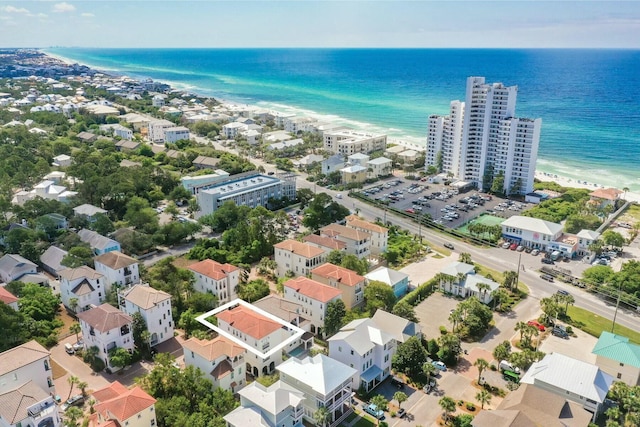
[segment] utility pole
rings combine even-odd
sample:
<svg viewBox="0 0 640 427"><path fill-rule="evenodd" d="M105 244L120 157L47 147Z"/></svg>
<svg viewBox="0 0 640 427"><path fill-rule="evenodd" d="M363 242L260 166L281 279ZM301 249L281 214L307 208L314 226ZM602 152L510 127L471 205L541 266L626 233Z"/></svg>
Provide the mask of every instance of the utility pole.
<svg viewBox="0 0 640 427"><path fill-rule="evenodd" d="M616 320L620 302L621 296L621 285L619 285L618 290L618 294L614 316L611 331L611 333L614 333L615 323L616 325Z"/></svg>

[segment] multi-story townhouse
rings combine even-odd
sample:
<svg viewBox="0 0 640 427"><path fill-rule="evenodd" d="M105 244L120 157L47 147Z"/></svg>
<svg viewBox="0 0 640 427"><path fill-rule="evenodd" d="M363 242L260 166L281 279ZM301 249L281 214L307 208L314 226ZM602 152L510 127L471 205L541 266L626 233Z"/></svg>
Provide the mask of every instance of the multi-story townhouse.
<svg viewBox="0 0 640 427"><path fill-rule="evenodd" d="M183 126L173 126L175 127L164 128L164 143L173 143L180 140L190 140L190 132L188 128Z"/></svg>
<svg viewBox="0 0 640 427"><path fill-rule="evenodd" d="M233 139L240 133L244 131L248 130L248 125L244 123L236 122L232 122L226 124L222 126L222 133L226 139Z"/></svg>
<svg viewBox="0 0 640 427"><path fill-rule="evenodd" d="M330 237L315 235L317 234L310 234L303 237L303 242L315 246L323 250L328 253L335 250L341 252L346 253L347 245L343 242Z"/></svg>
<svg viewBox="0 0 640 427"><path fill-rule="evenodd" d="M107 289L110 289L111 285L115 284L118 286L126 286L140 282L139 268L139 264L137 260L118 251L111 251L94 258L94 262L96 271L104 275Z"/></svg>
<svg viewBox="0 0 640 427"><path fill-rule="evenodd" d="M640 385L640 345L629 342L629 338L603 331L592 351L596 356L596 365L605 372L615 378L616 381L621 381L632 387Z"/></svg>
<svg viewBox="0 0 640 427"><path fill-rule="evenodd" d="M356 215L350 215L346 217L346 226L353 229L371 234L371 254L379 254L386 251L388 242L388 229L373 223L363 220Z"/></svg>
<svg viewBox="0 0 640 427"><path fill-rule="evenodd" d="M147 393L139 386L135 386L129 389L116 380L105 388L95 391L92 396L96 402L94 406L95 414L90 416L96 421L95 425L108 426L145 427L152 427L156 425L155 404L157 400Z"/></svg>
<svg viewBox="0 0 640 427"><path fill-rule="evenodd" d="M239 283L239 278L240 268L227 263L223 264L207 259L191 265L187 268L193 272L195 278L194 289L200 292L207 292L215 295L218 299L218 304L223 304L229 302L237 297L236 288Z"/></svg>
<svg viewBox="0 0 640 427"><path fill-rule="evenodd" d="M45 348L35 341L31 341L0 353L0 394L13 390L31 381L40 389L44 391L47 395L55 393L55 388L50 357L50 352Z"/></svg>
<svg viewBox="0 0 640 427"><path fill-rule="evenodd" d="M277 264L277 272L279 277L284 277L288 272L292 272L296 276L301 275L305 276L309 274L311 270L325 262L327 254L324 250L312 245L289 239L274 245L275 254L274 258Z"/></svg>
<svg viewBox="0 0 640 427"><path fill-rule="evenodd" d="M155 289L147 285L137 284L124 292L120 303L124 312L131 316L135 313L139 313L146 322L147 329L150 334L150 345L157 345L174 337L174 327L172 314L171 295L163 291Z"/></svg>
<svg viewBox="0 0 640 427"><path fill-rule="evenodd" d="M193 366L200 369L204 374L205 378L211 380L214 386L236 393L246 386L245 361L246 349L222 336L217 336L216 338L208 340L203 340L193 337L182 343L184 357L184 361L187 366Z"/></svg>
<svg viewBox="0 0 640 427"><path fill-rule="evenodd" d="M371 319L357 319L347 324L337 333L328 340L329 346L329 356L355 369L358 373L354 376L353 389L362 387L367 391L371 390L388 377L391 371L391 360L397 347L395 339L389 334L380 329L378 325Z"/></svg>
<svg viewBox="0 0 640 427"><path fill-rule="evenodd" d="M52 395L40 387L32 380L12 389L4 392L0 392L0 426L5 427L20 427L33 426L62 427L63 425L59 412L58 407Z"/></svg>
<svg viewBox="0 0 640 427"><path fill-rule="evenodd" d="M168 120L156 120L148 123L148 130L147 137L151 142L156 143L164 143L165 134L164 133L165 129L175 127L174 123Z"/></svg>
<svg viewBox="0 0 640 427"><path fill-rule="evenodd" d="M370 153L374 151L385 150L387 142L387 135L381 134L374 134L347 129L331 130L323 133L324 144L324 148L328 151L344 156L348 156L357 153Z"/></svg>
<svg viewBox="0 0 640 427"><path fill-rule="evenodd" d="M347 309L351 309L363 303L364 301L364 289L366 285L366 281L365 277L359 275L351 270L329 263L325 263L311 271L311 278L316 281L334 287L342 292L342 299Z"/></svg>
<svg viewBox="0 0 640 427"><path fill-rule="evenodd" d="M379 157L374 159L369 160L367 164L368 172L368 178L373 179L381 177L386 177L392 173L392 160L385 157Z"/></svg>
<svg viewBox="0 0 640 427"><path fill-rule="evenodd" d="M280 381L302 392L304 398L303 403L303 416L305 420L313 425L317 425L313 416L320 406L326 408L330 415L328 425L332 427L336 426L352 413L351 398L353 392L352 385L353 377L358 374L355 369L322 354L311 357L307 357L303 359L291 358L283 363L277 368L280 374Z"/></svg>
<svg viewBox="0 0 640 427"><path fill-rule="evenodd" d="M334 238L347 244L346 253L355 255L360 259L369 257L371 253L371 244L372 242L370 233L334 223L335 224L330 224L320 229L320 235L322 236Z"/></svg>
<svg viewBox="0 0 640 427"><path fill-rule="evenodd" d="M268 426L303 427L303 403L304 397L302 392L279 380L270 386L266 387L256 381L239 391L240 399L240 406L224 416L227 427Z"/></svg>
<svg viewBox="0 0 640 427"><path fill-rule="evenodd" d="M302 314L311 321L311 332L319 335L323 335L324 321L328 304L342 298L342 292L338 289L333 287L302 276L299 276L284 283L284 298L289 301L298 302L302 307Z"/></svg>
<svg viewBox="0 0 640 427"><path fill-rule="evenodd" d="M112 371L119 369L110 364L109 352L116 348L123 348L131 352L134 348L132 321L131 317L110 305L106 303L78 314L78 318L80 322L84 344L84 349L86 350L92 347L98 347L98 352L97 357L105 362L106 368Z"/></svg>
<svg viewBox="0 0 640 427"><path fill-rule="evenodd" d="M88 266L81 266L81 267L70 269L68 268L60 271L60 294L62 302L66 308L77 313L82 312L99 305L106 299L106 294L107 290L104 276Z"/></svg>

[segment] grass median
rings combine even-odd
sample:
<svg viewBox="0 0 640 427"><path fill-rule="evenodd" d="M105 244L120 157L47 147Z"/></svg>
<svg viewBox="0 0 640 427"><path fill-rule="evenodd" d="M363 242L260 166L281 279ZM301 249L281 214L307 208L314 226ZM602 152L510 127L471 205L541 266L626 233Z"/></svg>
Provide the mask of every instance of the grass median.
<svg viewBox="0 0 640 427"><path fill-rule="evenodd" d="M595 337L599 337L603 331L611 332L612 320L606 318L579 307L569 306L567 313L570 319L569 323L574 327L578 328ZM613 333L629 338L629 340L637 344L640 344L640 332L628 328L618 324L617 323Z"/></svg>

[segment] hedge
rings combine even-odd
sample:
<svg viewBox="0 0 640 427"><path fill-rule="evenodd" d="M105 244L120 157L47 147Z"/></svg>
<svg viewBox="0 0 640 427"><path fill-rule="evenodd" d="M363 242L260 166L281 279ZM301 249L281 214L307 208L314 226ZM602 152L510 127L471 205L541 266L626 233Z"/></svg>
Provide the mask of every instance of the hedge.
<svg viewBox="0 0 640 427"><path fill-rule="evenodd" d="M438 281L436 278L432 278L432 279L424 283L406 295L398 302L402 301L406 302L412 306L415 306L432 294L438 287Z"/></svg>

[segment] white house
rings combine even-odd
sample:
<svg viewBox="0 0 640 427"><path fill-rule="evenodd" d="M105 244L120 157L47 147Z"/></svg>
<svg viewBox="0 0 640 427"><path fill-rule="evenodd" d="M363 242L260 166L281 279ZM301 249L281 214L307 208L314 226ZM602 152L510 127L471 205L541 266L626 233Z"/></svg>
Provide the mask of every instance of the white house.
<svg viewBox="0 0 640 427"><path fill-rule="evenodd" d="M30 274L37 274L37 266L32 262L17 254L5 254L0 260L0 281L7 283L18 280L24 276Z"/></svg>
<svg viewBox="0 0 640 427"><path fill-rule="evenodd" d="M303 404L303 417L309 422L316 425L313 416L319 407L324 407L330 412L329 426L334 427L351 414L353 410L351 405L352 391L352 379L358 372L354 369L321 353L313 357L307 357L303 359L291 358L283 363L277 368L280 374L280 381L302 392L304 397Z"/></svg>
<svg viewBox="0 0 640 427"><path fill-rule="evenodd" d="M119 124L106 124L99 127L101 131L109 133L114 136L118 137L124 140L132 140L133 136L133 131L126 127Z"/></svg>
<svg viewBox="0 0 640 427"><path fill-rule="evenodd" d="M164 106L165 102L165 95L157 94L152 97L152 106L159 108L160 107Z"/></svg>
<svg viewBox="0 0 640 427"><path fill-rule="evenodd" d="M148 123L148 131L147 136L150 141L154 143L165 143L165 129L175 127L175 125L172 121L164 120L165 119L153 121Z"/></svg>
<svg viewBox="0 0 640 427"><path fill-rule="evenodd" d="M319 335L323 335L324 321L328 304L342 298L342 291L336 288L308 278L303 276L299 276L284 283L284 297L286 300L298 303L302 305L302 314L311 321L311 332Z"/></svg>
<svg viewBox="0 0 640 427"><path fill-rule="evenodd" d="M94 425L107 426L146 427L151 427L156 425L155 404L157 400L147 393L139 386L135 386L129 389L123 385L117 380L104 388L94 392L92 396L96 402L94 405L95 414L89 416L95 421Z"/></svg>
<svg viewBox="0 0 640 427"><path fill-rule="evenodd" d="M223 417L228 427L244 427L248 426L263 427L281 426L292 427L302 427L303 409L303 403L304 397L302 392L279 380L267 388L256 381L239 391L241 405Z"/></svg>
<svg viewBox="0 0 640 427"><path fill-rule="evenodd" d="M397 343L403 343L408 339L414 336L422 337L421 328L419 324L380 309L377 309L372 319L377 326L377 327L394 338Z"/></svg>
<svg viewBox="0 0 640 427"><path fill-rule="evenodd" d="M51 395L41 388L34 381L30 381L10 390L0 394L0 426L5 427L24 427L28 426L49 427L62 427L63 423L59 413L58 406Z"/></svg>
<svg viewBox="0 0 640 427"><path fill-rule="evenodd" d="M89 223L95 222L97 214L101 214L106 215L107 211L103 209L90 204L83 204L73 208L74 216L84 217Z"/></svg>
<svg viewBox="0 0 640 427"><path fill-rule="evenodd" d="M363 220L356 215L350 215L346 217L346 226L350 228L370 234L371 238L371 244L370 249L372 254L379 254L386 251L388 242L388 229L373 223Z"/></svg>
<svg viewBox="0 0 640 427"><path fill-rule="evenodd" d="M548 245L555 241L562 235L563 229L562 225L535 218L515 215L501 223L503 237L507 240L528 247L546 250Z"/></svg>
<svg viewBox="0 0 640 427"><path fill-rule="evenodd" d="M171 295L163 291L155 289L147 285L138 284L125 291L121 303L122 308L124 312L131 316L135 313L140 313L145 322L150 335L150 345L154 346L170 339L174 337L174 327L172 315Z"/></svg>
<svg viewBox="0 0 640 427"><path fill-rule="evenodd" d="M187 268L193 272L195 278L194 289L200 292L206 292L214 294L218 299L218 304L223 304L237 298L236 288L239 283L239 277L240 269L230 264L222 264L210 259L207 259L191 265Z"/></svg>
<svg viewBox="0 0 640 427"><path fill-rule="evenodd" d="M123 348L132 353L134 346L132 322L131 317L110 305L106 303L78 314L78 318L81 326L85 350L95 346L99 350L97 356L104 361L107 368L113 371L119 369L111 365L109 358L109 351L118 348Z"/></svg>
<svg viewBox="0 0 640 427"><path fill-rule="evenodd" d="M579 403L587 410L594 413L594 419L603 409L603 403L614 380L612 376L606 373L595 365L585 362L557 353L549 353L542 360L534 363L520 380L520 384L530 384L553 393L565 399Z"/></svg>
<svg viewBox="0 0 640 427"><path fill-rule="evenodd" d="M110 289L111 285L115 284L119 286L126 286L140 282L139 267L138 261L116 250L105 253L94 258L94 263L96 271L104 275L107 289Z"/></svg>
<svg viewBox="0 0 640 427"><path fill-rule="evenodd" d="M82 266L74 269L68 268L60 271L60 294L62 302L67 308L77 313L85 311L101 304L105 301L107 289L104 276L88 266ZM72 299L78 304L72 307Z"/></svg>
<svg viewBox="0 0 640 427"><path fill-rule="evenodd" d="M248 130L248 128L246 124L238 122L231 122L223 125L221 130L226 139L233 139L241 132Z"/></svg>
<svg viewBox="0 0 640 427"><path fill-rule="evenodd" d="M67 167L71 165L72 161L72 160L71 156L65 154L61 154L59 155L54 157L53 159L52 166L57 167Z"/></svg>
<svg viewBox="0 0 640 427"><path fill-rule="evenodd" d="M397 348L396 340L389 334L380 329L373 319L357 319L347 324L328 340L329 346L329 357L338 361L356 370L352 385L355 390L361 386L369 392L390 375L392 358Z"/></svg>
<svg viewBox="0 0 640 427"><path fill-rule="evenodd" d="M589 246L595 241L600 238L600 233L596 231L589 230L583 229L575 236L578 238L578 256L583 256L591 253Z"/></svg>
<svg viewBox="0 0 640 427"><path fill-rule="evenodd" d="M246 384L245 365L244 359L247 351L241 346L221 336L217 336L216 338L208 340L203 340L193 337L182 343L184 357L184 361L187 366L193 366L200 369L204 374L205 378L209 379L217 387L236 393L240 390L244 388Z"/></svg>
<svg viewBox="0 0 640 427"><path fill-rule="evenodd" d="M19 299L10 292L4 287L0 285L0 303L8 305L16 311L19 311L19 307L18 303Z"/></svg>
<svg viewBox="0 0 640 427"><path fill-rule="evenodd" d="M112 251L120 251L121 249L120 244L116 241L112 239L105 237L94 231L87 229L82 229L77 233L81 240L89 245L96 255L100 255Z"/></svg>
<svg viewBox="0 0 640 427"><path fill-rule="evenodd" d="M368 172L368 178L375 178L387 176L391 174L392 170L392 160L385 157L379 157L374 159L369 160L367 164Z"/></svg>
<svg viewBox="0 0 640 427"><path fill-rule="evenodd" d="M371 234L363 231L334 223L321 228L319 235L334 238L347 244L346 253L356 255L359 259L368 258L371 253Z"/></svg>
<svg viewBox="0 0 640 427"><path fill-rule="evenodd" d="M172 127L164 128L164 143L173 143L180 140L190 140L190 132L188 128L183 126L176 126Z"/></svg>
<svg viewBox="0 0 640 427"><path fill-rule="evenodd" d="M392 288L396 297L399 298L405 295L408 289L409 281L409 276L405 273L391 269L387 267L382 266L364 275L368 281L378 281L386 284Z"/></svg>
<svg viewBox="0 0 640 427"><path fill-rule="evenodd" d="M278 277L284 277L289 271L293 272L296 276L300 275L305 276L309 275L311 270L325 262L327 254L324 250L312 245L289 239L274 245L275 254L274 258L277 264Z"/></svg>
<svg viewBox="0 0 640 427"><path fill-rule="evenodd" d="M632 387L640 384L640 345L631 343L627 337L622 336L603 331L592 351L596 356L596 365L605 372L615 378L616 381L621 381Z"/></svg>
<svg viewBox="0 0 640 427"><path fill-rule="evenodd" d="M472 265L455 261L444 268L440 271L444 276L440 283L440 288L446 292L466 298L472 296L477 297L482 303L487 304L491 302L493 298L491 293L499 288L499 284L492 280L475 274L475 267Z"/></svg>
<svg viewBox="0 0 640 427"><path fill-rule="evenodd" d="M31 381L39 388L48 394L55 393L55 388L49 351L34 340L33 340L0 353L0 395L17 388Z"/></svg>

